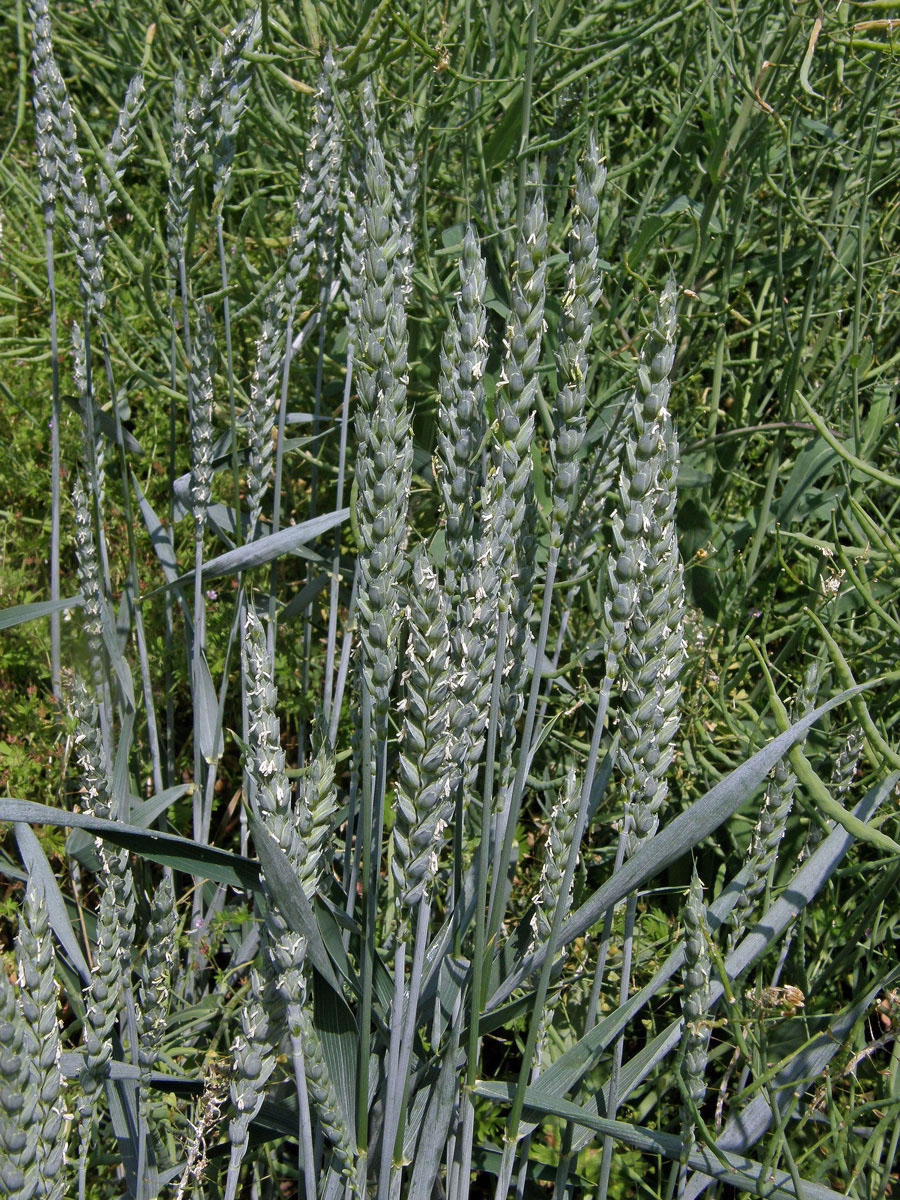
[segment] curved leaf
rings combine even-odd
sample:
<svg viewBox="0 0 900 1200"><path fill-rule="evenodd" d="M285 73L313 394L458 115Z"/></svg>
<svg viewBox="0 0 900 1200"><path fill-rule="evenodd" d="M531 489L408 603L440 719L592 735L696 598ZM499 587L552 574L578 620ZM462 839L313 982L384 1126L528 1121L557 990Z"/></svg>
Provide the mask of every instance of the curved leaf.
<svg viewBox="0 0 900 1200"><path fill-rule="evenodd" d="M629 861L604 884L564 923L560 939L560 949L588 930L610 908L626 897L646 880L656 875L702 841L733 815L761 784L768 773L821 716L872 685L864 684L843 691L796 722L788 731L781 733L675 818L652 838L644 842ZM498 989L491 1001L491 1006L504 1001L521 982L542 967L547 947L542 946Z"/></svg>
<svg viewBox="0 0 900 1200"><path fill-rule="evenodd" d="M42 618L55 612L81 606L83 602L81 595L52 601L39 601L10 607L0 611L0 630L12 627L25 622Z"/></svg>
<svg viewBox="0 0 900 1200"><path fill-rule="evenodd" d="M0 799L0 822L16 822L86 829L105 840L180 871L229 885L240 890L261 891L259 864L243 856L193 842L178 836L79 813L72 813L45 805L7 797Z"/></svg>
<svg viewBox="0 0 900 1200"><path fill-rule="evenodd" d="M36 876L43 886L44 900L50 925L57 939L85 984L90 981L91 973L70 923L66 909L65 902L55 877L38 839L29 825L18 820L13 827L20 854L29 877Z"/></svg>

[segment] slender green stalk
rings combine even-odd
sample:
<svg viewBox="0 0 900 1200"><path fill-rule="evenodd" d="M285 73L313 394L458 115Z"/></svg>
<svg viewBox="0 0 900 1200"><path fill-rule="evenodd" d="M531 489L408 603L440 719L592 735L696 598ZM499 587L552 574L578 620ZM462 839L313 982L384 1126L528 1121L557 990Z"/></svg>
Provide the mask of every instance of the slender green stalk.
<svg viewBox="0 0 900 1200"><path fill-rule="evenodd" d="M528 28L528 37L522 91L521 114L521 127L518 152L518 182L516 220L516 228L517 236L521 237L524 231L526 196L527 166L528 159L534 66L538 27L540 0L532 0Z"/></svg>

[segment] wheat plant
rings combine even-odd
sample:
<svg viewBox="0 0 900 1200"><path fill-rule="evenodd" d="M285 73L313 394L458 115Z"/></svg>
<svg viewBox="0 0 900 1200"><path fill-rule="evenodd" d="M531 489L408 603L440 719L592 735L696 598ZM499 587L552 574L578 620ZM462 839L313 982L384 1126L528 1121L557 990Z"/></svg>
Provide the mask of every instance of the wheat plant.
<svg viewBox="0 0 900 1200"><path fill-rule="evenodd" d="M10 1197L444 1200L762 1194L783 1200L875 1199L896 1186L898 1117L896 717L896 412L888 385L900 345L884 248L896 230L883 100L853 125L836 104L814 121L781 78L795 60L804 105L820 99L810 72L848 46L836 17L711 6L504 11L450 3L441 17L393 6L217 6L188 27L170 11L136 36L138 8L123 1L108 18L121 61L90 48L95 12L35 0L18 8L16 155L0 167L34 248L15 268L33 309L15 330L39 370L50 423L46 594L0 610L3 637L51 618L47 687L68 706L40 793L8 784L0 861L18 921L0 979L0 1182ZM846 131L846 161L834 157L825 117ZM18 158L26 95L34 108L26 158ZM612 82L627 62L636 94ZM858 59L841 65L863 87Z"/></svg>

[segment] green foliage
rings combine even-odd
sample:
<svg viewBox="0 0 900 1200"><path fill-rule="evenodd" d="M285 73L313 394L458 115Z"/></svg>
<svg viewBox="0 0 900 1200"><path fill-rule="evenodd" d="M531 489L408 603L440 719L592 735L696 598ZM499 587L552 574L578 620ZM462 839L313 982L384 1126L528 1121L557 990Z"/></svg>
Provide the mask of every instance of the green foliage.
<svg viewBox="0 0 900 1200"><path fill-rule="evenodd" d="M895 33L878 11L748 3L391 6L320 3L101 6L18 0L0 18L0 99L9 118L0 160L0 755L4 937L38 948L25 993L3 988L0 1176L11 1194L156 1197L366 1193L381 1200L548 1194L667 1197L748 1191L873 1199L898 1186L897 767L899 500ZM57 1014L70 1144L60 1169L54 1065ZM67 672L77 672L74 729L62 721Z"/></svg>

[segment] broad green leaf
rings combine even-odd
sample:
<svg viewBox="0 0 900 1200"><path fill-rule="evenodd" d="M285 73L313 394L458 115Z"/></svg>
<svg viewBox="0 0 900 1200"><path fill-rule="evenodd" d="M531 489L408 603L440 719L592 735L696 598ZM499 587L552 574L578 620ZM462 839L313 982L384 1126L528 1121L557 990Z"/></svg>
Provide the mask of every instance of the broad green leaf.
<svg viewBox="0 0 900 1200"><path fill-rule="evenodd" d="M460 1006L443 1054L439 1076L430 1089L429 1099L413 1161L413 1169L409 1187L408 1200L429 1200L446 1148L451 1119L454 1111L458 1077L457 1056L461 1028L462 1010Z"/></svg>
<svg viewBox="0 0 900 1200"><path fill-rule="evenodd" d="M43 886L45 905L47 909L49 923L57 939L85 984L90 981L91 973L70 923L64 900L53 872L38 839L28 823L17 821L14 825L14 831L20 854L29 877L36 877Z"/></svg>
<svg viewBox="0 0 900 1200"><path fill-rule="evenodd" d="M699 223L703 215L704 205L700 200L692 199L684 193L672 199L659 210L659 216L663 217L678 213L690 211ZM714 233L722 233L721 223L715 213L713 212L708 221L708 229Z"/></svg>
<svg viewBox="0 0 900 1200"><path fill-rule="evenodd" d="M143 454L141 445L129 430L122 425L121 421L117 424L113 416L96 406L93 413L96 432L101 433L107 438L112 445L122 444L128 452L139 456ZM60 398L68 404L70 408L80 415L81 405L77 397L70 395L65 395ZM121 439L116 435L121 430Z"/></svg>
<svg viewBox="0 0 900 1200"><path fill-rule="evenodd" d="M208 846L202 846L188 839L96 817L83 813L73 813L41 804L7 797L0 799L0 822L15 822L85 829L114 844L179 871L226 884L240 890L261 891L259 864L242 856Z"/></svg>
<svg viewBox="0 0 900 1200"><path fill-rule="evenodd" d="M251 813L249 817L249 824L265 882L281 914L294 932L302 934L307 940L307 954L310 961L337 995L341 997L341 991L311 906L304 892L301 884L286 855L262 823Z"/></svg>
<svg viewBox="0 0 900 1200"><path fill-rule="evenodd" d="M221 555L203 564L201 573L204 580L237 574L269 562L310 542L346 520L349 514L349 508L319 516L263 537ZM186 582L193 579L193 571L181 577L180 582Z"/></svg>
<svg viewBox="0 0 900 1200"><path fill-rule="evenodd" d="M106 604L101 607L101 630L103 642L118 683L121 697L128 709L133 712L135 708L134 692L131 671L122 654L118 637Z"/></svg>
<svg viewBox="0 0 900 1200"><path fill-rule="evenodd" d="M790 524L795 509L802 498L807 497L814 482L823 474L831 469L838 460L838 454L820 438L816 437L810 439L798 454L783 492L774 510L774 517L781 524Z"/></svg>
<svg viewBox="0 0 900 1200"><path fill-rule="evenodd" d="M130 796L130 817L131 823L142 828L147 828L176 801L192 790L193 785L189 783L184 783L179 785L165 789L144 801L135 796Z"/></svg>
<svg viewBox="0 0 900 1200"><path fill-rule="evenodd" d="M143 493L136 477L132 474L132 482L142 515L154 549L167 582L174 585L178 579L178 569L170 531L162 525Z"/></svg>
<svg viewBox="0 0 900 1200"><path fill-rule="evenodd" d="M134 710L125 712L116 747L116 752L111 781L111 795L113 803L113 811L117 820L130 823L129 765L134 721Z"/></svg>
<svg viewBox="0 0 900 1200"><path fill-rule="evenodd" d="M217 762L222 756L224 750L222 729L219 723L219 710L218 701L205 655L202 650L193 661L196 665L193 694L195 725L203 758L209 765Z"/></svg>
<svg viewBox="0 0 900 1200"><path fill-rule="evenodd" d="M127 1187L130 1196L138 1197L138 1154L137 1133L139 1121L138 1114L138 1084L134 1081L123 1079L106 1079L105 1092L109 1114L117 1144ZM145 1167L147 1182L156 1192L159 1188L152 1159Z"/></svg>
<svg viewBox="0 0 900 1200"><path fill-rule="evenodd" d="M321 573L316 576L291 598L278 615L279 621L288 621L305 610L318 594L329 582L331 576Z"/></svg>
<svg viewBox="0 0 900 1200"><path fill-rule="evenodd" d="M12 627L25 622L42 618L55 612L81 606L83 602L81 594L76 596L54 601L40 601L14 606L0 610L0 630Z"/></svg>
<svg viewBox="0 0 900 1200"><path fill-rule="evenodd" d="M318 977L314 980L313 997L313 1022L320 1038L324 1057L328 1065L346 1124L355 1140L359 1029L355 1018L340 994L331 987L323 987Z"/></svg>

